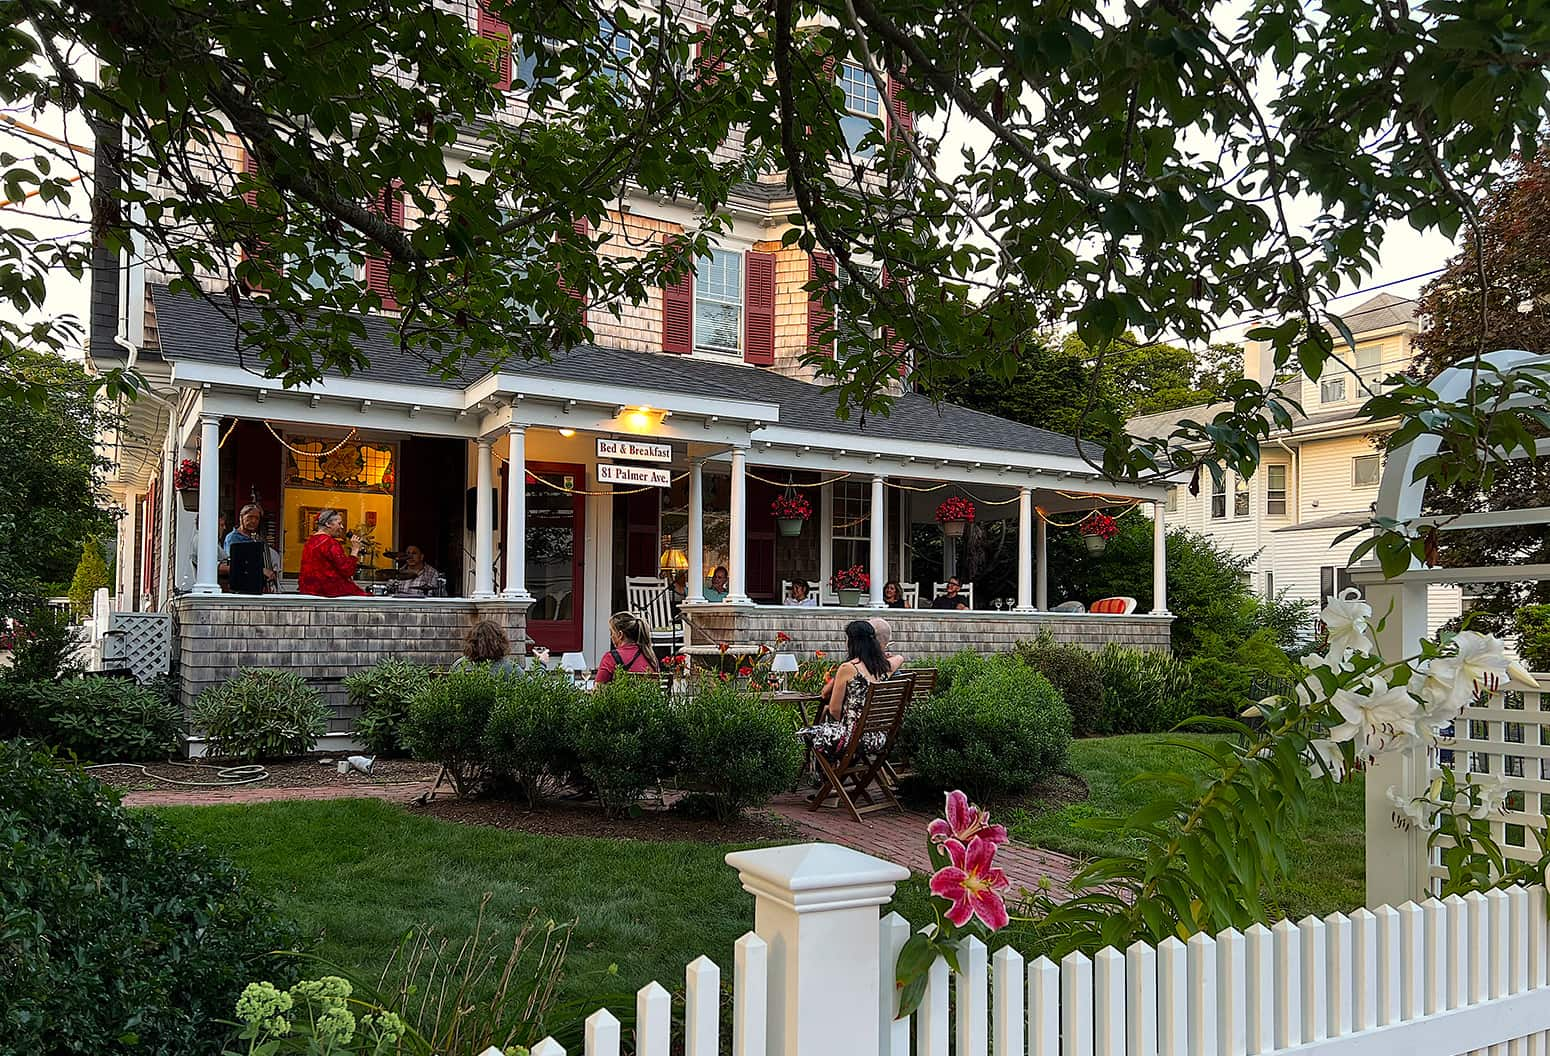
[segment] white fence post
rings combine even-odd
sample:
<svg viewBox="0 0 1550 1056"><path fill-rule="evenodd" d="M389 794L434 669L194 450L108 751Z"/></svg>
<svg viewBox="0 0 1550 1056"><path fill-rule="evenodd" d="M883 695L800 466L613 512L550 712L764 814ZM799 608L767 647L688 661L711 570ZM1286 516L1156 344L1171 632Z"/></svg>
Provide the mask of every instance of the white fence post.
<svg viewBox="0 0 1550 1056"><path fill-rule="evenodd" d="M725 860L739 872L742 886L755 897L755 932L768 946L769 990L769 1033L767 1049L770 1056L850 1056L879 1052L879 1018L870 1012L880 1005L880 907L891 899L896 885L910 875L905 868L844 847L828 844L807 844L733 852Z"/></svg>

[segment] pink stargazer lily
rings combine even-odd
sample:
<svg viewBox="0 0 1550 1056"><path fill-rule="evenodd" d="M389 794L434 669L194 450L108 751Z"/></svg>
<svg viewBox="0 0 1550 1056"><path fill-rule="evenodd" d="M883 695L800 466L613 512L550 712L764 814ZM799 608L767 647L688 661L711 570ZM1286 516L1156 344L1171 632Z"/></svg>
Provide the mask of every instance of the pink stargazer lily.
<svg viewBox="0 0 1550 1056"><path fill-rule="evenodd" d="M998 845L1006 842L1008 838L1004 825L991 825L989 812L971 805L963 791L954 790L946 795L945 818L934 819L928 826L928 835L933 842L940 845L949 839L955 839L967 845L973 839L977 837Z"/></svg>
<svg viewBox="0 0 1550 1056"><path fill-rule="evenodd" d="M953 903L944 916L955 926L963 926L975 915L993 931L1008 925L1009 916L1000 892L1010 885L1003 870L992 865L996 845L983 837L975 837L967 846L955 839L948 839L944 845L951 864L932 875L929 885L931 893Z"/></svg>

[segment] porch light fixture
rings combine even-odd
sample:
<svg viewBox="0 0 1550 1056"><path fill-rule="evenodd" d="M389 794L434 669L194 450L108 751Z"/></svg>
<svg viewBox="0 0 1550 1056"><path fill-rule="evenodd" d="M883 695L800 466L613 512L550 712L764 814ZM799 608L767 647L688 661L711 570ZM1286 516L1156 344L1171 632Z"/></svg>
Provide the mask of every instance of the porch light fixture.
<svg viewBox="0 0 1550 1056"><path fill-rule="evenodd" d="M654 411L650 406L642 405L621 415L624 422L630 429L643 431L651 428L660 422L663 412Z"/></svg>
<svg viewBox="0 0 1550 1056"><path fill-rule="evenodd" d="M573 428L563 428L559 430L559 435L565 438L570 438L576 436L576 430Z"/></svg>

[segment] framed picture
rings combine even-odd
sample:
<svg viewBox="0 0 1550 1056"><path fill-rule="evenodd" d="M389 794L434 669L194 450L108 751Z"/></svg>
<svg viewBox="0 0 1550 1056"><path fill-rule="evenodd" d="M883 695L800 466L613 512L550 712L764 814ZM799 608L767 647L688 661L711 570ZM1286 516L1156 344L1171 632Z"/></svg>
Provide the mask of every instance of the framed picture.
<svg viewBox="0 0 1550 1056"><path fill-rule="evenodd" d="M297 537L303 541L309 538L316 531L318 515L327 507L302 505L297 507L298 523L298 530ZM349 528L347 511L338 510L347 530Z"/></svg>

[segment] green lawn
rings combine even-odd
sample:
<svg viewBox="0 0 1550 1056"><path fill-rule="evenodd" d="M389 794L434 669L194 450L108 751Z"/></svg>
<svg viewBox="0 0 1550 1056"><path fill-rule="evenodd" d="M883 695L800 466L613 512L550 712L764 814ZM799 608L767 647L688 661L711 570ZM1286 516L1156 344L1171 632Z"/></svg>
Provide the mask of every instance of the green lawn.
<svg viewBox="0 0 1550 1056"><path fill-rule="evenodd" d="M1181 738L1207 740L1207 735L1166 735L1144 734L1073 741L1070 753L1071 769L1089 785L1090 796L1085 802L1050 805L1031 800L1025 808L1008 810L1006 820L1016 839L1081 857L1099 857L1125 849L1111 833L1084 830L1076 825L1084 817L1127 815L1144 805L1157 786L1132 779L1133 774L1150 771L1204 767L1205 761L1195 753L1165 745L1164 741ZM1291 874L1277 882L1270 895L1270 903L1292 919L1354 909L1364 902L1364 816L1362 775L1357 775L1319 804L1315 821L1290 841Z"/></svg>

